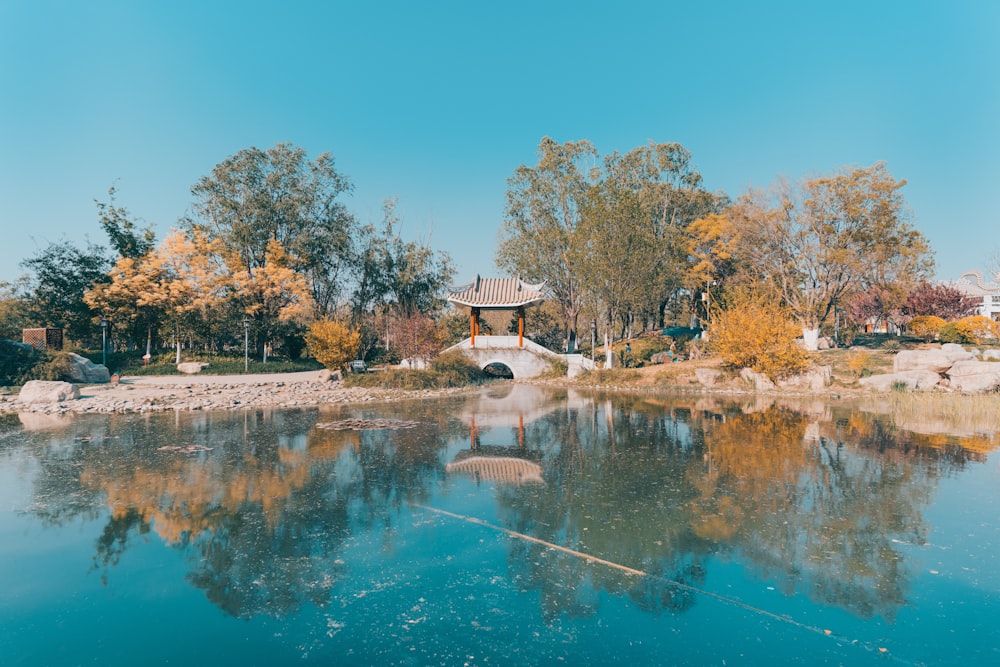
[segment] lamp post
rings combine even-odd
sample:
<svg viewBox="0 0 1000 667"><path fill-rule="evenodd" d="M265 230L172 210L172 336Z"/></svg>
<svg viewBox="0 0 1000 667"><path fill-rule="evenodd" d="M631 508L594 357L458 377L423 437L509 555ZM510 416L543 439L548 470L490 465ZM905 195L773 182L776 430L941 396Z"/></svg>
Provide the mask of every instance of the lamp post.
<svg viewBox="0 0 1000 667"><path fill-rule="evenodd" d="M245 332L244 350L245 354L244 365L244 372L247 373L248 371L248 352L249 330L250 322L249 318L245 316L243 319L243 324Z"/></svg>
<svg viewBox="0 0 1000 667"><path fill-rule="evenodd" d="M107 330L110 324L110 323L106 318L102 317L100 324L102 331L102 365L106 366L107 364L106 358L107 338Z"/></svg>
<svg viewBox="0 0 1000 667"><path fill-rule="evenodd" d="M596 332L597 326L596 319L592 319L590 328L591 330L592 345L591 346L591 359L595 361L596 336Z"/></svg>

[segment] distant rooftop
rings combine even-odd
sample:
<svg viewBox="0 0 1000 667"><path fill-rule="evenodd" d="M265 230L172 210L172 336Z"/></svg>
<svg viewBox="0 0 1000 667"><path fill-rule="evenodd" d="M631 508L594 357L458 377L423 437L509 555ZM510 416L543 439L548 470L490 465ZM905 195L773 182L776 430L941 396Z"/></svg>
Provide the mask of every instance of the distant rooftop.
<svg viewBox="0 0 1000 667"><path fill-rule="evenodd" d="M522 306L536 305L545 299L544 283L534 284L527 283L517 278L483 278L477 275L475 280L471 283L453 288L447 299L450 302L466 306L480 308L512 309Z"/></svg>

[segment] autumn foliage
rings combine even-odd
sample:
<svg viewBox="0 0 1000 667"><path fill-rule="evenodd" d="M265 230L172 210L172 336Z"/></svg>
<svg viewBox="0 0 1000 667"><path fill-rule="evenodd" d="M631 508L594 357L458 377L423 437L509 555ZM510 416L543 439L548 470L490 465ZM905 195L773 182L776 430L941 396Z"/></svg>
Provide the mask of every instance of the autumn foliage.
<svg viewBox="0 0 1000 667"><path fill-rule="evenodd" d="M714 311L709 333L709 346L713 354L721 357L726 365L735 368L749 368L775 379L800 372L809 365L810 356L796 341L800 331L787 312L777 301L752 291L738 291L728 300L725 310Z"/></svg>
<svg viewBox="0 0 1000 667"><path fill-rule="evenodd" d="M927 342L934 340L946 322L943 318L932 315L922 315L913 318L907 325L910 332L914 335L922 338Z"/></svg>
<svg viewBox="0 0 1000 667"><path fill-rule="evenodd" d="M331 370L336 370L341 368L349 361L355 358L360 340L359 333L333 320L325 319L317 322L310 326L306 335L307 346L310 354L327 368Z"/></svg>

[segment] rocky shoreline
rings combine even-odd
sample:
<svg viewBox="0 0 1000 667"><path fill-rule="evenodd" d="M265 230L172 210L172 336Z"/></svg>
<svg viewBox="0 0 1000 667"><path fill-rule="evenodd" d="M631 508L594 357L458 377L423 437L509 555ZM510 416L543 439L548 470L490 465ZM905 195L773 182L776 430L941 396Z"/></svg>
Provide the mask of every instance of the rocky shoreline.
<svg viewBox="0 0 1000 667"><path fill-rule="evenodd" d="M78 387L79 397L55 401L25 402L17 395L0 396L0 414L33 413L56 415L96 413L145 413L171 411L225 410L264 408L289 408L330 404L375 402L430 397L459 393L468 389L449 389L410 391L376 388L346 387L339 381L320 379L316 373L280 374L270 379L267 375L247 376L210 376L195 378L169 376L155 377L125 377L117 384L93 385Z"/></svg>

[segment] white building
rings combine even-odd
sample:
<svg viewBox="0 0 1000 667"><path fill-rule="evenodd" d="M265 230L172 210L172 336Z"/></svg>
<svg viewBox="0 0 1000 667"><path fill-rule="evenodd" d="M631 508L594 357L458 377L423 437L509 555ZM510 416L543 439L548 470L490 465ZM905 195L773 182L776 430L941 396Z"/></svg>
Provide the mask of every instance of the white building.
<svg viewBox="0 0 1000 667"><path fill-rule="evenodd" d="M978 271L967 271L956 281L950 281L945 284L964 293L969 296L981 301L976 314L988 316L992 319L1000 321L1000 281L1000 272L992 272L994 281L990 283L984 282L982 273Z"/></svg>

